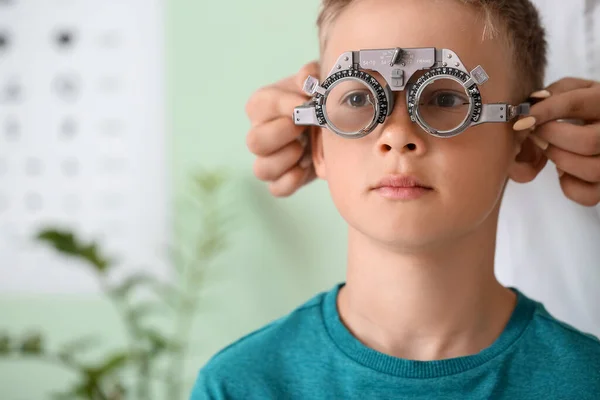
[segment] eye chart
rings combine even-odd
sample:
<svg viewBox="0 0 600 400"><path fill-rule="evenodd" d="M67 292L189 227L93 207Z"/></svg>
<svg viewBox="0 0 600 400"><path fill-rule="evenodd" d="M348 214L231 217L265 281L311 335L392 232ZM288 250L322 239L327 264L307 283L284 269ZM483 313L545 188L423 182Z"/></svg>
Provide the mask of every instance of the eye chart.
<svg viewBox="0 0 600 400"><path fill-rule="evenodd" d="M119 271L128 274L133 270L160 271L164 263L168 238L168 196L164 110L163 3L159 0L0 0L0 293L77 293L97 291L95 276L79 263L61 256L32 238L39 229L46 226L68 228L85 240L97 239L102 248L119 261Z"/></svg>

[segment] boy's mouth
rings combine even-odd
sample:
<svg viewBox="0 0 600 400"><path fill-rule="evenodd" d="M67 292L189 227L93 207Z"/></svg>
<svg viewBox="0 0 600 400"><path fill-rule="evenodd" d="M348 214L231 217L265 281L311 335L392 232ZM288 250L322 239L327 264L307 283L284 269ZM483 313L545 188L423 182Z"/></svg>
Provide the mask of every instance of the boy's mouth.
<svg viewBox="0 0 600 400"><path fill-rule="evenodd" d="M388 175L379 181L372 189L385 198L396 200L411 200L416 199L434 190L433 189L414 176L400 175Z"/></svg>
<svg viewBox="0 0 600 400"><path fill-rule="evenodd" d="M432 188L426 185L420 180L414 176L402 175L388 175L379 181L372 189L378 189L383 187L402 188L418 188L418 187L432 190Z"/></svg>

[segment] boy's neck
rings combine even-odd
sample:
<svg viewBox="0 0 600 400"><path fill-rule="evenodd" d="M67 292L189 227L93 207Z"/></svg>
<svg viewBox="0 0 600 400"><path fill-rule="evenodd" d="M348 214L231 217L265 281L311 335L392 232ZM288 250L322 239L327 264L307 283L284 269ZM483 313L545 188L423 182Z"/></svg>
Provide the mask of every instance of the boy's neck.
<svg viewBox="0 0 600 400"><path fill-rule="evenodd" d="M353 334L366 345L381 352L397 357L416 360L430 360L450 358L474 354L491 345L501 333L509 319L516 303L516 295L497 281L494 274L494 260L496 225L497 219L491 216L480 230L434 250L425 250L409 254L391 250L350 228L347 278L345 286L339 291L338 304L341 319Z"/></svg>

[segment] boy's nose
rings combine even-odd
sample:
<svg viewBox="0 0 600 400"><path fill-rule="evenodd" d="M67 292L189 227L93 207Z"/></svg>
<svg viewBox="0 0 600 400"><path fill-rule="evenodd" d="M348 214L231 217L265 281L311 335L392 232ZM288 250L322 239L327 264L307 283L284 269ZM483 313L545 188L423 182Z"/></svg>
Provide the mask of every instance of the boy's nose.
<svg viewBox="0 0 600 400"><path fill-rule="evenodd" d="M409 153L416 156L424 154L427 150L427 134L416 124L412 122L407 110L405 96L397 96L393 112L386 120L381 128L382 132L377 141L377 151L382 154L392 151L403 153Z"/></svg>

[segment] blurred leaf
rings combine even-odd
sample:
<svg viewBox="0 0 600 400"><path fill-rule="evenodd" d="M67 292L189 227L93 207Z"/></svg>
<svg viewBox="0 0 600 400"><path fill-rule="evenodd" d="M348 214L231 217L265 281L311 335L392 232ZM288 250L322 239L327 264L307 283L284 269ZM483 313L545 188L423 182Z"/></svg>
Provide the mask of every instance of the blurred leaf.
<svg viewBox="0 0 600 400"><path fill-rule="evenodd" d="M179 244L178 246L170 245L167 248L170 265L172 265L177 273L181 276L183 273L183 266L185 263L186 256L185 253L185 249Z"/></svg>
<svg viewBox="0 0 600 400"><path fill-rule="evenodd" d="M161 282L157 282L156 284L152 286L152 289L161 300L167 305L175 309L178 305L177 300L179 296L179 290L174 286L168 283Z"/></svg>
<svg viewBox="0 0 600 400"><path fill-rule="evenodd" d="M108 260L102 257L98 252L97 243L92 243L87 246L81 248L81 253L80 253L83 258L91 263L96 267L99 272L104 272L110 264Z"/></svg>
<svg viewBox="0 0 600 400"><path fill-rule="evenodd" d="M152 275L143 272L139 272L131 275L126 278L118 285L112 288L111 292L120 297L126 297L131 290L135 287L139 285L149 284L154 285L158 283L157 279Z"/></svg>
<svg viewBox="0 0 600 400"><path fill-rule="evenodd" d="M77 258L81 258L93 265L98 272L105 272L111 263L108 260L99 254L96 243L84 244L78 242L72 232L49 229L45 229L37 234L37 239L48 243L61 253L69 255Z"/></svg>
<svg viewBox="0 0 600 400"><path fill-rule="evenodd" d="M111 373L116 370L124 367L131 357L130 353L124 352L125 351L115 353L106 358L103 362L96 367L89 370L89 376L98 379L106 375Z"/></svg>
<svg viewBox="0 0 600 400"><path fill-rule="evenodd" d="M124 399L127 393L126 389L121 382L116 382L118 383L114 384L108 395L108 399L113 400L117 400Z"/></svg>
<svg viewBox="0 0 600 400"><path fill-rule="evenodd" d="M95 385L95 380L94 380L87 377L82 381L75 385L67 392L61 393L63 394L58 394L60 399L93 399L95 398L94 393L96 392Z"/></svg>
<svg viewBox="0 0 600 400"><path fill-rule="evenodd" d="M100 341L98 337L94 336L87 336L68 342L64 344L59 352L59 357L66 359L71 358L74 354L90 348L91 347L98 344Z"/></svg>
<svg viewBox="0 0 600 400"><path fill-rule="evenodd" d="M10 344L11 344L10 336L6 333L2 333L1 335L0 333L0 355L5 355L11 352Z"/></svg>
<svg viewBox="0 0 600 400"><path fill-rule="evenodd" d="M197 256L199 260L203 260L214 257L217 254L226 248L227 243L224 237L220 235L213 235L205 238L199 243L197 252Z"/></svg>
<svg viewBox="0 0 600 400"><path fill-rule="evenodd" d="M124 281L111 289L112 293L121 298L126 298L132 290L136 287L144 285L156 296L161 303L154 303L156 310L161 309L164 304L172 308L177 308L176 300L178 296L178 288L169 283L161 281L154 276L146 273L140 272L127 277ZM133 311L133 318L137 319L153 311L147 302L142 306L135 306L136 311Z"/></svg>
<svg viewBox="0 0 600 400"><path fill-rule="evenodd" d="M71 232L62 232L55 230L43 230L37 234L37 239L42 241L46 241L53 245L56 249L64 253L73 254L77 253L79 247L76 243L74 236Z"/></svg>
<svg viewBox="0 0 600 400"><path fill-rule="evenodd" d="M156 313L161 313L165 311L164 305L160 303L156 302L142 302L132 306L128 311L128 316L135 324L139 325L141 319L151 314Z"/></svg>
<svg viewBox="0 0 600 400"><path fill-rule="evenodd" d="M194 179L196 186L200 189L203 194L212 194L222 187L222 186L225 181L226 173L222 171L210 171L208 172L203 172L195 175Z"/></svg>
<svg viewBox="0 0 600 400"><path fill-rule="evenodd" d="M25 337L21 343L20 351L25 354L41 354L43 350L42 347L42 337L40 333L35 333L29 335Z"/></svg>
<svg viewBox="0 0 600 400"><path fill-rule="evenodd" d="M150 328L148 328L143 330L143 335L149 342L151 346L150 351L152 355L156 355L161 352L167 350L174 350L177 348L177 344L172 342L162 334L162 333Z"/></svg>

